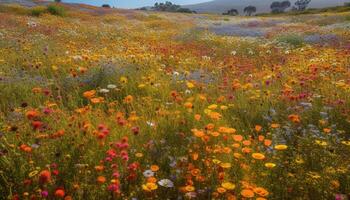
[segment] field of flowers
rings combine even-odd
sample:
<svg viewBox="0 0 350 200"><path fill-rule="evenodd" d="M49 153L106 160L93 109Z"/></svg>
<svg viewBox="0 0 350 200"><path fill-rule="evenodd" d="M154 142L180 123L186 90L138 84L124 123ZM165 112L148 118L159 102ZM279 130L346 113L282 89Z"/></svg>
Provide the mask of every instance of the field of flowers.
<svg viewBox="0 0 350 200"><path fill-rule="evenodd" d="M294 199L299 200L348 199L350 190L350 13L268 17L233 17L209 15L162 13L122 10L110 10L76 6L67 8L64 16L45 14L35 17L23 13L20 7L0 9L0 199L75 199L126 199L131 200L154 199L229 199Z"/></svg>

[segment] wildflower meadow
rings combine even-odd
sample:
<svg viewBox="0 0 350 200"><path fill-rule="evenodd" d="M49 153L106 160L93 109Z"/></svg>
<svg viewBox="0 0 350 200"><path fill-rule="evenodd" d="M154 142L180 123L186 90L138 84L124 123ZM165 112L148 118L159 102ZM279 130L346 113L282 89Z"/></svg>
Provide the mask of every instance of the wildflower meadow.
<svg viewBox="0 0 350 200"><path fill-rule="evenodd" d="M134 200L153 199L199 199L235 199L274 200L286 199L305 200L347 199L350 192L350 12L250 17L203 14L169 13L111 9L63 4L59 8L8 6L0 5L0 199L20 200L25 199L103 200L112 199Z"/></svg>

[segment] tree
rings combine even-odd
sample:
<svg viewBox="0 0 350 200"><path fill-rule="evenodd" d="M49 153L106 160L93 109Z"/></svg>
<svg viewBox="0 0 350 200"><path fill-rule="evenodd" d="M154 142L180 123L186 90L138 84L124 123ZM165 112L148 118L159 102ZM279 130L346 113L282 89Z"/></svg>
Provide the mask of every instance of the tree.
<svg viewBox="0 0 350 200"><path fill-rule="evenodd" d="M256 7L254 6L250 6L252 5L245 7L244 9L244 13L247 13L248 16L250 16L254 13L256 12Z"/></svg>
<svg viewBox="0 0 350 200"><path fill-rule="evenodd" d="M280 11L281 3L279 2L273 2L270 6L270 7L272 11L270 12L275 13L279 13Z"/></svg>
<svg viewBox="0 0 350 200"><path fill-rule="evenodd" d="M61 0L53 0L57 3L61 3Z"/></svg>
<svg viewBox="0 0 350 200"><path fill-rule="evenodd" d="M288 0L281 2L281 7L283 12L288 8L292 5L291 4L289 0Z"/></svg>
<svg viewBox="0 0 350 200"><path fill-rule="evenodd" d="M110 8L112 7L108 4L103 4L102 7L105 8Z"/></svg>
<svg viewBox="0 0 350 200"><path fill-rule="evenodd" d="M306 10L307 7L311 1L312 0L297 0L295 3L295 8L294 6L293 10L302 11Z"/></svg>
<svg viewBox="0 0 350 200"><path fill-rule="evenodd" d="M155 3L153 8L152 6L152 9L156 11L174 12L193 13L193 11L189 9L185 8L181 8L181 6L179 5L174 4L168 1L164 2L166 3Z"/></svg>
<svg viewBox="0 0 350 200"><path fill-rule="evenodd" d="M237 16L239 13L237 9L231 9L229 10L225 13L222 14L224 15Z"/></svg>
<svg viewBox="0 0 350 200"><path fill-rule="evenodd" d="M291 5L290 1L286 0L288 1L277 2L277 1L272 3L270 7L272 11L272 13L281 13L285 11L285 10L291 6Z"/></svg>
<svg viewBox="0 0 350 200"><path fill-rule="evenodd" d="M226 12L225 12L221 14L226 15L237 16L239 14L237 9L231 8L233 9L231 9Z"/></svg>

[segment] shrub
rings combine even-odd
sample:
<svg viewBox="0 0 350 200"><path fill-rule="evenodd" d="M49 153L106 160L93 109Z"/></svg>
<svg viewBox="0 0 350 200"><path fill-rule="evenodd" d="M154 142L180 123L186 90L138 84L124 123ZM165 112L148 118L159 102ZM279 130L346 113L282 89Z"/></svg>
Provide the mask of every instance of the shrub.
<svg viewBox="0 0 350 200"><path fill-rule="evenodd" d="M304 41L302 37L298 35L292 34L287 34L289 35L285 35L281 36L278 38L277 39L278 42L285 43L291 45L295 47L299 47L303 45Z"/></svg>
<svg viewBox="0 0 350 200"><path fill-rule="evenodd" d="M34 16L38 17L47 12L47 8L46 7L38 6L39 7L35 7L31 9L31 15Z"/></svg>
<svg viewBox="0 0 350 200"><path fill-rule="evenodd" d="M53 4L52 4L48 6L47 9L47 10L50 14L60 16L64 16L65 14L65 9L61 6Z"/></svg>

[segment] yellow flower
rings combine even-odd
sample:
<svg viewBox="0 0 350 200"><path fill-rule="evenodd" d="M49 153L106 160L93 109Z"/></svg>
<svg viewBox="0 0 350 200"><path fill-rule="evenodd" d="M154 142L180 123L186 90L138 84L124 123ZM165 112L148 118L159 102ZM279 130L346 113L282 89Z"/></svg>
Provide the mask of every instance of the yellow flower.
<svg viewBox="0 0 350 200"><path fill-rule="evenodd" d="M287 145L279 144L281 145L276 145L274 148L277 150L285 150L289 147Z"/></svg>
<svg viewBox="0 0 350 200"><path fill-rule="evenodd" d="M211 104L213 105L208 106L208 109L213 110L217 108L219 106L215 104Z"/></svg>
<svg viewBox="0 0 350 200"><path fill-rule="evenodd" d="M128 80L126 77L121 77L120 79L120 83L125 84L129 81Z"/></svg>
<svg viewBox="0 0 350 200"><path fill-rule="evenodd" d="M37 170L35 170L31 172L30 171L29 176L30 178L35 176L40 172Z"/></svg>
<svg viewBox="0 0 350 200"><path fill-rule="evenodd" d="M232 164L231 166L231 163L221 163L220 166L225 169L231 168Z"/></svg>
<svg viewBox="0 0 350 200"><path fill-rule="evenodd" d="M350 141L342 141L341 143L345 145L350 146Z"/></svg>
<svg viewBox="0 0 350 200"><path fill-rule="evenodd" d="M277 165L274 163L265 163L265 167L269 168L273 168Z"/></svg>
<svg viewBox="0 0 350 200"><path fill-rule="evenodd" d="M142 189L146 191L150 192L157 189L158 188L157 184L150 182L147 183L142 185Z"/></svg>
<svg viewBox="0 0 350 200"><path fill-rule="evenodd" d="M139 83L138 88L143 88L147 85L143 84L140 84Z"/></svg>
<svg viewBox="0 0 350 200"><path fill-rule="evenodd" d="M224 105L220 106L220 109L223 110L227 110L228 108L228 106L225 106Z"/></svg>
<svg viewBox="0 0 350 200"><path fill-rule="evenodd" d="M191 89L195 87L195 85L191 82L187 82L186 84L189 89Z"/></svg>
<svg viewBox="0 0 350 200"><path fill-rule="evenodd" d="M325 141L317 140L315 140L316 144L320 145L321 146L326 146L329 144Z"/></svg>
<svg viewBox="0 0 350 200"><path fill-rule="evenodd" d="M215 164L220 164L221 162L221 161L217 159L213 159L212 162Z"/></svg>
<svg viewBox="0 0 350 200"><path fill-rule="evenodd" d="M135 156L139 158L143 157L143 154L141 153L136 153Z"/></svg>
<svg viewBox="0 0 350 200"><path fill-rule="evenodd" d="M191 185L187 185L185 188L186 191L188 192L192 192L196 189Z"/></svg>
<svg viewBox="0 0 350 200"><path fill-rule="evenodd" d="M232 190L235 189L235 184L234 184L230 182L225 182L221 184L222 187L228 190Z"/></svg>

